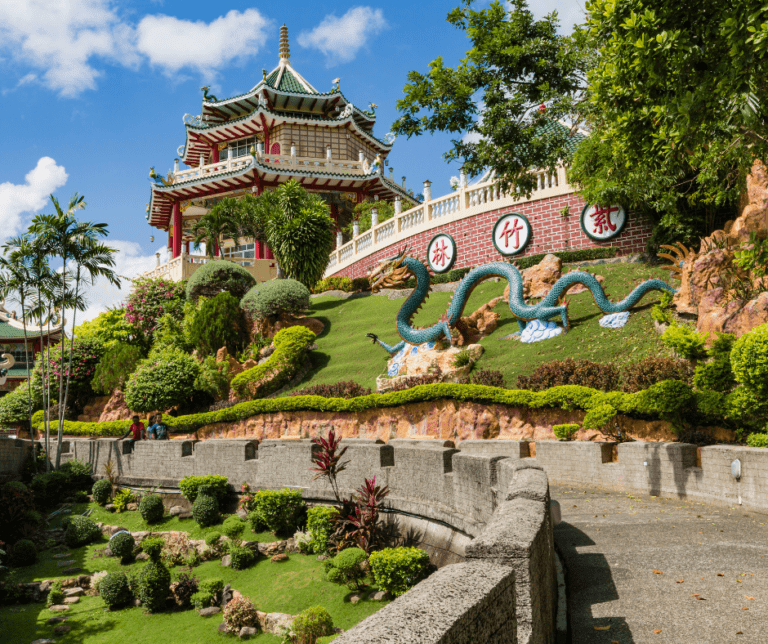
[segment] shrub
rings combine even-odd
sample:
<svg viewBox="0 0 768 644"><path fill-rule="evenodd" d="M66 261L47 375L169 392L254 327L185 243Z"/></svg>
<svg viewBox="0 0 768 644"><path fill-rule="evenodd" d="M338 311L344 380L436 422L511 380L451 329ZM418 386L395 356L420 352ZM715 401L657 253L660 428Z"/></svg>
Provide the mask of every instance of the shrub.
<svg viewBox="0 0 768 644"><path fill-rule="evenodd" d="M197 350L199 355L209 355L214 354L222 347L226 347L230 355L236 355L244 347L247 336L244 317L240 308L238 298L227 292L221 292L211 299L206 300L195 312L191 326L189 338Z"/></svg>
<svg viewBox="0 0 768 644"><path fill-rule="evenodd" d="M338 553L335 557L326 561L326 574L328 581L342 585L347 585L350 589L355 590L359 589L367 574L365 570L364 565L368 557L363 549L357 548L348 548Z"/></svg>
<svg viewBox="0 0 768 644"><path fill-rule="evenodd" d="M185 607L189 605L192 597L198 592L199 585L199 581L197 577L185 573L181 573L174 589L173 594L177 604L182 607Z"/></svg>
<svg viewBox="0 0 768 644"><path fill-rule="evenodd" d="M160 319L167 314L180 321L183 315L184 295L184 285L168 279L160 278L156 279L140 277L132 281L132 290L128 296L125 308L125 319L131 326L136 334L142 338L145 343L150 344Z"/></svg>
<svg viewBox="0 0 768 644"><path fill-rule="evenodd" d="M245 397L255 398L267 395L279 389L285 384L290 381L303 364L306 354L316 337L313 332L303 326L295 326L279 331L274 338L275 352L263 363L253 367L235 376L231 382L231 387L241 399Z"/></svg>
<svg viewBox="0 0 768 644"><path fill-rule="evenodd" d="M67 480L66 486L69 491L85 491L92 487L92 475L93 473L91 464L75 459L62 463L59 471L66 476Z"/></svg>
<svg viewBox="0 0 768 644"><path fill-rule="evenodd" d="M317 282L312 289L312 293L321 293L332 290L338 290L348 292L355 290L352 279L341 276L330 276Z"/></svg>
<svg viewBox="0 0 768 644"><path fill-rule="evenodd" d="M61 501L66 496L68 481L67 476L62 472L54 471L49 473L37 475L29 485L34 494L35 503L40 507L50 507Z"/></svg>
<svg viewBox="0 0 768 644"><path fill-rule="evenodd" d="M458 352L454 357L452 361L452 366L455 368L459 368L473 364L473 360L468 350L465 349Z"/></svg>
<svg viewBox="0 0 768 644"><path fill-rule="evenodd" d="M31 381L26 381L5 395L0 400L0 424L5 426L30 420L29 419L29 390L31 387L32 393L32 411L40 410L42 406L42 379L39 374L35 377L34 373Z"/></svg>
<svg viewBox="0 0 768 644"><path fill-rule="evenodd" d="M309 532L304 532L298 529L293 536L294 541L296 542L296 546L301 554L312 554L311 539Z"/></svg>
<svg viewBox="0 0 768 644"><path fill-rule="evenodd" d="M139 511L143 519L148 523L156 523L162 519L165 509L160 495L150 494L142 497L139 507Z"/></svg>
<svg viewBox="0 0 768 644"><path fill-rule="evenodd" d="M109 547L113 554L121 559L122 562L126 562L132 558L135 545L135 538L127 531L125 532L120 532L112 536L109 543Z"/></svg>
<svg viewBox="0 0 768 644"><path fill-rule="evenodd" d="M179 487L183 495L190 503L194 503L202 487L207 487L207 493L217 498L220 502L227 496L229 489L227 476L213 475L197 476L191 475L183 478L179 483Z"/></svg>
<svg viewBox="0 0 768 644"><path fill-rule="evenodd" d="M687 326L681 325L670 325L664 332L661 338L662 343L679 355L689 360L696 360L706 356L705 345L707 334L703 336Z"/></svg>
<svg viewBox="0 0 768 644"><path fill-rule="evenodd" d="M65 380L69 374L69 392L68 396L69 404L75 409L80 409L92 398L93 394L91 383L95 370L105 350L104 345L99 341L93 338L81 339L76 338L72 346L72 358L70 367L70 342L64 342L63 351L61 343L52 348L48 360L49 376L57 385L62 371ZM42 361L37 363L35 371L42 370Z"/></svg>
<svg viewBox="0 0 768 644"><path fill-rule="evenodd" d="M61 581L54 581L51 585L46 601L46 606L50 607L54 605L59 605L63 603L64 597Z"/></svg>
<svg viewBox="0 0 768 644"><path fill-rule="evenodd" d="M159 561L165 542L162 537L146 537L141 544L141 550L147 554L152 561Z"/></svg>
<svg viewBox="0 0 768 644"><path fill-rule="evenodd" d="M573 439L573 437L579 428L579 424L557 424L553 426L553 431L556 437L560 440L565 441L569 441Z"/></svg>
<svg viewBox="0 0 768 644"><path fill-rule="evenodd" d="M226 518L222 525L222 532L231 540L238 541L245 529L246 525L242 518L236 515Z"/></svg>
<svg viewBox="0 0 768 644"><path fill-rule="evenodd" d="M582 424L585 429L593 429L602 430L612 422L618 412L614 407L609 404L605 403L596 406L589 410L585 416Z"/></svg>
<svg viewBox="0 0 768 644"><path fill-rule="evenodd" d="M236 570L242 570L247 568L252 565L255 559L255 554L249 548L235 545L231 541L228 550L231 560L231 567Z"/></svg>
<svg viewBox="0 0 768 644"><path fill-rule="evenodd" d="M678 380L690 385L692 377L692 367L687 361L664 357L657 358L651 357L625 367L622 374L623 384L622 389L626 392L636 392L647 389L654 384L666 380Z"/></svg>
<svg viewBox="0 0 768 644"><path fill-rule="evenodd" d="M215 600L214 596L210 592L202 591L198 591L191 596L190 600L195 609L198 610L212 606Z"/></svg>
<svg viewBox="0 0 768 644"><path fill-rule="evenodd" d="M301 282L293 279L274 279L257 285L250 289L240 302L240 306L247 315L253 319L297 314L308 308L310 292Z"/></svg>
<svg viewBox="0 0 768 644"><path fill-rule="evenodd" d="M207 579L199 583L199 589L209 593L215 597L222 592L224 587L224 583L222 579L218 578L210 578L212 579Z"/></svg>
<svg viewBox="0 0 768 644"><path fill-rule="evenodd" d="M200 369L199 365L193 357L178 349L171 348L149 357L141 362L136 370L129 378L125 394L126 403L130 409L139 412L148 412L159 409L165 410L184 403L192 397L194 390L194 384Z"/></svg>
<svg viewBox="0 0 768 644"><path fill-rule="evenodd" d="M731 365L735 379L746 388L764 397L768 392L768 323L754 329L737 340L734 344L731 353Z"/></svg>
<svg viewBox="0 0 768 644"><path fill-rule="evenodd" d="M65 534L65 543L70 547L76 547L90 543L97 540L101 537L101 531L94 521L87 517L81 516L72 516L69 521Z"/></svg>
<svg viewBox="0 0 768 644"><path fill-rule="evenodd" d="M752 433L748 435L746 440L746 444L753 447L764 448L768 447L768 434L764 433Z"/></svg>
<svg viewBox="0 0 768 644"><path fill-rule="evenodd" d="M126 309L110 309L99 314L96 318L84 322L74 328L74 336L79 339L94 339L101 343L107 349L119 343L126 345L135 340L133 329L126 319Z"/></svg>
<svg viewBox="0 0 768 644"><path fill-rule="evenodd" d="M226 632L233 633L237 633L245 626L258 626L257 610L248 597L239 597L231 600L225 607L223 613L223 620L226 627Z"/></svg>
<svg viewBox="0 0 768 644"><path fill-rule="evenodd" d="M396 597L403 594L410 588L429 575L430 565L429 554L415 547L400 547L398 548L387 548L371 554L369 561L372 574L377 585L384 590Z"/></svg>
<svg viewBox="0 0 768 644"><path fill-rule="evenodd" d="M11 561L14 566L20 567L32 565L37 561L37 549L34 543L28 539L19 539L13 546L11 554Z"/></svg>
<svg viewBox="0 0 768 644"><path fill-rule="evenodd" d="M711 360L707 364L697 366L694 371L693 382L696 389L702 391L707 390L721 392L728 392L736 385L731 365L730 356L736 338L733 334L719 333L714 343L707 353Z"/></svg>
<svg viewBox="0 0 768 644"><path fill-rule="evenodd" d="M339 511L334 507L324 506L316 506L307 510L307 529L310 539L309 546L312 553L319 554L323 554L327 552L329 548L329 538L333 530L333 521Z"/></svg>
<svg viewBox="0 0 768 644"><path fill-rule="evenodd" d="M137 496L132 491L125 489L120 489L113 499L113 504L117 513L120 513L126 510L128 504L134 502Z"/></svg>
<svg viewBox="0 0 768 644"><path fill-rule="evenodd" d="M369 291L371 287L370 288L370 283L367 277L361 277L359 278L353 278L352 283L354 291Z"/></svg>
<svg viewBox="0 0 768 644"><path fill-rule="evenodd" d="M306 507L300 490L284 489L279 491L267 490L261 490L255 495L254 502L255 511L267 528L275 534L292 534L302 513Z"/></svg>
<svg viewBox="0 0 768 644"><path fill-rule="evenodd" d="M109 347L101 358L95 370L91 384L92 388L96 393L111 394L114 389L124 387L127 379L137 367L143 356L141 349L137 346L119 342Z"/></svg>
<svg viewBox="0 0 768 644"><path fill-rule="evenodd" d="M99 593L105 603L111 610L125 605L131 600L132 596L127 576L122 572L113 572L106 575L99 585Z"/></svg>
<svg viewBox="0 0 768 644"><path fill-rule="evenodd" d="M575 360L568 358L561 361L554 361L541 365L529 376L518 376L517 386L521 389L540 391L558 386L569 385L579 385L603 391L609 391L616 388L619 378L618 370L612 365L605 365L585 360Z"/></svg>
<svg viewBox="0 0 768 644"><path fill-rule="evenodd" d="M262 517L255 509L247 514L247 519L250 525L253 532L258 533L267 530L267 527Z"/></svg>
<svg viewBox="0 0 768 644"><path fill-rule="evenodd" d="M100 479L95 482L92 488L92 493L94 501L98 504L102 506L106 505L112 492L112 485L108 479Z"/></svg>
<svg viewBox="0 0 768 644"><path fill-rule="evenodd" d="M297 391L291 392L288 396L310 396L308 395L321 396L327 398L343 398L348 399L363 396L371 395L371 389L364 387L353 381L343 381L332 384L320 384L307 387Z"/></svg>
<svg viewBox="0 0 768 644"><path fill-rule="evenodd" d="M199 267L186 283L186 296L189 301L196 302L199 297L213 298L223 292L227 292L239 300L254 286L255 280L248 270L236 263L225 260L212 260Z"/></svg>
<svg viewBox="0 0 768 644"><path fill-rule="evenodd" d="M30 509L35 507L35 495L21 482L8 482L0 487L0 541L11 543L21 536L31 536L38 523L31 521L31 517L27 514Z"/></svg>
<svg viewBox="0 0 768 644"><path fill-rule="evenodd" d="M478 370L473 373L471 378L472 384L476 385L503 388L505 387L505 382L502 372L495 370Z"/></svg>
<svg viewBox="0 0 768 644"><path fill-rule="evenodd" d="M194 385L196 390L206 394L211 397L214 401L225 401L229 403L228 399L229 391L229 382L230 378L228 376L229 364L224 362L218 364L214 356L207 356L200 364L200 371Z"/></svg>
<svg viewBox="0 0 768 644"><path fill-rule="evenodd" d="M138 596L145 608L152 612L156 612L164 608L166 600L169 594L170 580L170 573L164 564L153 557L151 561L139 572Z"/></svg>
<svg viewBox="0 0 768 644"><path fill-rule="evenodd" d="M205 537L205 544L211 547L214 547L218 545L222 535L218 532L213 532L208 533Z"/></svg>
<svg viewBox="0 0 768 644"><path fill-rule="evenodd" d="M99 594L100 588L100 584L106 577L109 573L105 570L94 573L91 577L91 588Z"/></svg>
<svg viewBox="0 0 768 644"><path fill-rule="evenodd" d="M219 520L219 507L216 498L208 494L201 492L198 495L193 504L192 512L194 520L202 527L204 527L216 524Z"/></svg>
<svg viewBox="0 0 768 644"><path fill-rule="evenodd" d="M296 644L316 644L318 638L334 634L332 617L324 607L320 606L314 606L301 611L295 618L291 626L292 636L292 641Z"/></svg>

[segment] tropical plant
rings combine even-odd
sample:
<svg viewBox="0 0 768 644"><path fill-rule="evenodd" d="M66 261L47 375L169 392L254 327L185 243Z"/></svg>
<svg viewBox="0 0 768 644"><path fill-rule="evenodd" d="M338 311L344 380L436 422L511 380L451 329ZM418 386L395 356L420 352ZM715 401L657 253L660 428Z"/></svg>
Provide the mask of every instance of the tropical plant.
<svg viewBox="0 0 768 644"><path fill-rule="evenodd" d="M91 383L91 387L96 393L109 394L117 388L123 389L128 378L137 367L143 356L139 346L121 343L115 343L105 351L97 365Z"/></svg>
<svg viewBox="0 0 768 644"><path fill-rule="evenodd" d="M350 460L341 461L348 448L347 446L340 449L341 436L337 437L333 428L331 428L327 438L318 437L311 440L319 448L313 451L312 458L312 462L317 466L310 469L316 473L312 480L323 478L327 479L331 487L337 502L341 502L341 498L337 480L338 474L345 470Z"/></svg>
<svg viewBox="0 0 768 644"><path fill-rule="evenodd" d="M125 392L126 402L130 409L139 412L149 412L155 410L166 410L189 401L194 394L194 384L201 368L193 357L175 348L159 352L142 361L128 380Z"/></svg>
<svg viewBox="0 0 768 644"><path fill-rule="evenodd" d="M348 535L359 547L369 554L381 546L383 537L381 526L379 525L380 511L383 506L383 502L390 492L388 486L377 486L375 476L370 479L366 478L354 497L355 502L354 513L349 515L347 519L351 528Z"/></svg>
<svg viewBox="0 0 768 644"><path fill-rule="evenodd" d="M194 230L194 243L197 247L200 243L205 243L207 256L213 258L221 255L221 249L225 236L236 235L236 223L234 217L234 211L238 207L231 204L232 200L227 199L216 205L196 222Z"/></svg>
<svg viewBox="0 0 768 644"><path fill-rule="evenodd" d="M165 278L148 278L140 277L132 280L132 289L128 296L125 306L125 319L132 327L137 337L145 348L151 345L160 321L163 316L167 314L180 321L183 317L185 296L184 285Z"/></svg>
<svg viewBox="0 0 768 644"><path fill-rule="evenodd" d="M230 355L237 355L246 343L247 333L242 312L239 305L238 299L228 292L220 292L211 299L205 301L195 314L193 323L191 327L190 339L195 346L200 356L215 354L221 347L226 347Z"/></svg>

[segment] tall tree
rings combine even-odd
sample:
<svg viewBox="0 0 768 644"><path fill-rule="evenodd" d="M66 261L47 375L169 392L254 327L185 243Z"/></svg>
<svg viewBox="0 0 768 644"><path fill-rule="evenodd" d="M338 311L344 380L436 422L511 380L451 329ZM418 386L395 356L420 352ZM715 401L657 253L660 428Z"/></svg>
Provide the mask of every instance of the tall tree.
<svg viewBox="0 0 768 644"><path fill-rule="evenodd" d="M213 259L217 254L221 257L221 248L225 236L237 236L236 230L235 215L238 205L230 203L235 199L225 199L218 203L207 213L198 220L194 230L194 244L198 246L201 242L206 244L206 254Z"/></svg>

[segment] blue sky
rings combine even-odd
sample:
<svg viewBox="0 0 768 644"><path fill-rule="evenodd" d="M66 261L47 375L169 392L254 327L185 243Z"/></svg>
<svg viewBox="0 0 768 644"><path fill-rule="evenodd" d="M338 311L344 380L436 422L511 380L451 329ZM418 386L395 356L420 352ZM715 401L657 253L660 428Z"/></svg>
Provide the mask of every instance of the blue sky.
<svg viewBox="0 0 768 644"><path fill-rule="evenodd" d="M259 82L262 68L273 69L278 63L279 27L285 22L289 29L292 65L320 91L329 91L336 76L346 97L359 106L378 104L375 133L382 138L398 115L395 108L410 70L427 71L429 62L439 56L454 66L469 48L466 36L445 21L446 14L459 2L405 1L363 4L352 2L323 3L288 0L267 3L248 1L215 2L155 0L0 0L0 111L3 153L0 157L0 233L2 240L23 230L34 213L51 211L47 198L51 192L65 203L74 191L85 195L88 205L82 217L110 224L110 243L119 250L118 273L131 277L155 265L155 252L164 250L165 234L150 227L143 218L149 195L148 171L151 165L163 174L172 167L177 147L184 143L183 115L200 113L202 85L209 85L219 99L243 93ZM451 144L448 135L397 140L389 159L398 180L405 174L408 187L420 193L423 180L431 179L435 197L449 192L449 177L458 174L458 163L450 167L441 157ZM541 0L530 4L537 16L558 9L565 29L582 18L579 0ZM98 283L90 292L88 318L121 300L125 293Z"/></svg>

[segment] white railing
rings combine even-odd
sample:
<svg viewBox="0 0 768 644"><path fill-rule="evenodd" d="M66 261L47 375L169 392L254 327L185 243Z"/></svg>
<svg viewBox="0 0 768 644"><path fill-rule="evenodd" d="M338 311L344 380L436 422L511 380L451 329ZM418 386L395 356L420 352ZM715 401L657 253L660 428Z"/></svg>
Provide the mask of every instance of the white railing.
<svg viewBox="0 0 768 644"><path fill-rule="evenodd" d="M334 250L330 257L325 276L330 276L381 249L404 240L416 234L488 211L538 200L573 193L573 189L567 182L564 167L559 167L556 173L535 172L536 186L529 199L520 195L517 190L503 192L495 181L460 188L449 194L418 205L385 221L366 231Z"/></svg>
<svg viewBox="0 0 768 644"><path fill-rule="evenodd" d="M155 278L165 277L178 282L189 278L202 265L213 259L202 255L193 255L182 252L181 255L144 273L142 277ZM264 282L277 276L276 260L221 257L214 259L228 261L239 264L248 270L257 282Z"/></svg>

